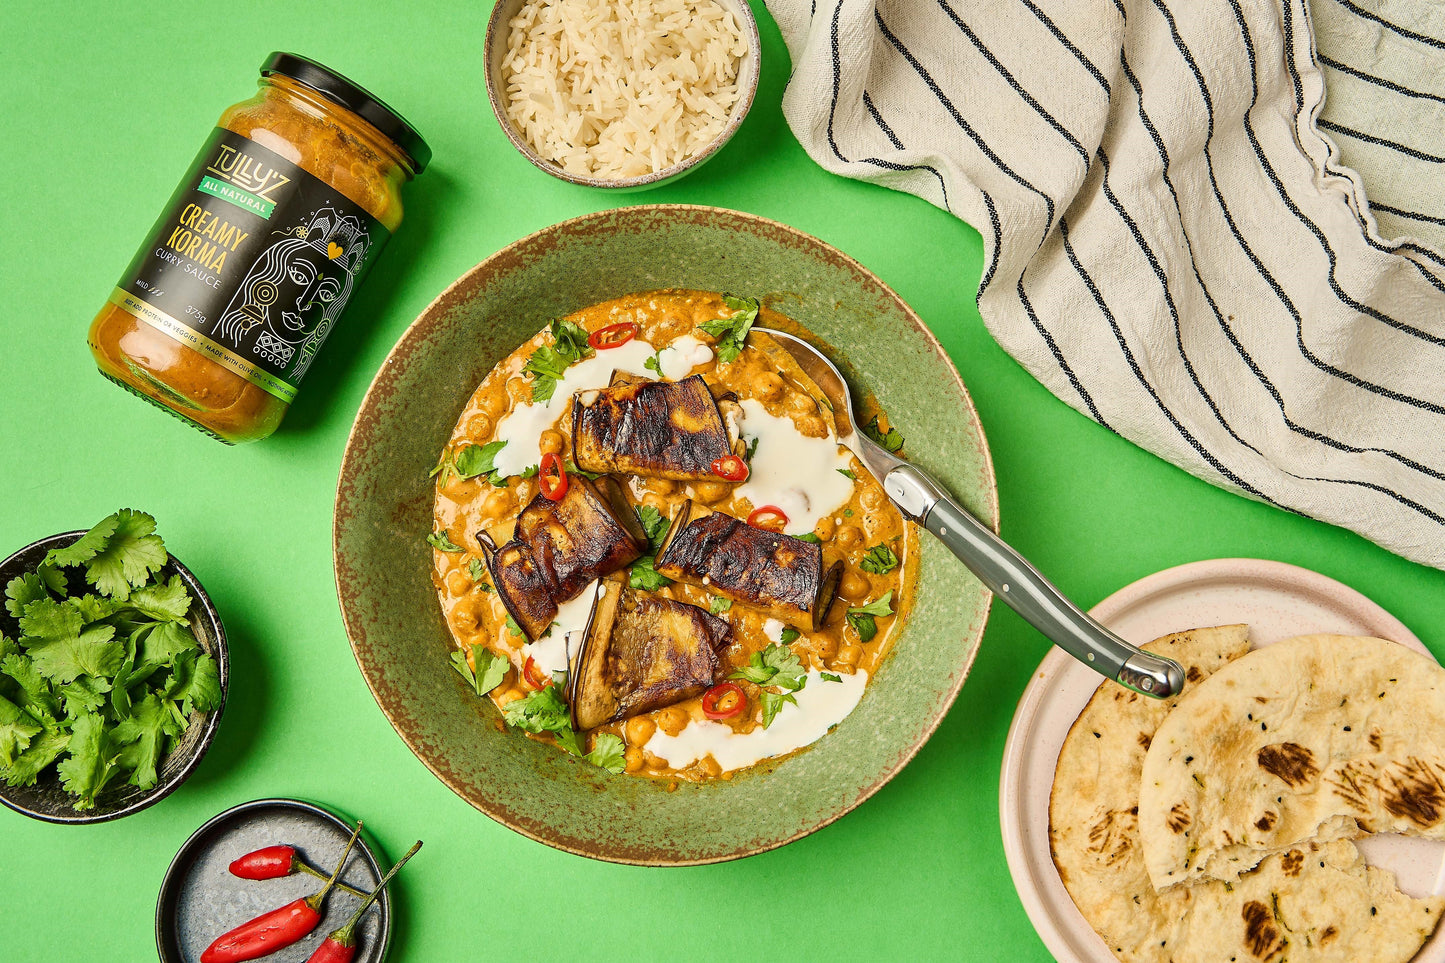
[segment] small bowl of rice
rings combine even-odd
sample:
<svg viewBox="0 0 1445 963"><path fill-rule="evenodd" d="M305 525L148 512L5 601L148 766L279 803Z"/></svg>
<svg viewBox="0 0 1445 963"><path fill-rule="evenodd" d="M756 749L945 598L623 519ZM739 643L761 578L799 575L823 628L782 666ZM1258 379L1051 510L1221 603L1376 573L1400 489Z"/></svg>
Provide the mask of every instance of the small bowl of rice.
<svg viewBox="0 0 1445 963"><path fill-rule="evenodd" d="M537 168L574 184L620 190L642 190L670 182L701 166L731 138L751 107L759 76L759 37L756 21L745 0L499 0L490 18L485 42L488 96L501 127L514 146Z"/></svg>

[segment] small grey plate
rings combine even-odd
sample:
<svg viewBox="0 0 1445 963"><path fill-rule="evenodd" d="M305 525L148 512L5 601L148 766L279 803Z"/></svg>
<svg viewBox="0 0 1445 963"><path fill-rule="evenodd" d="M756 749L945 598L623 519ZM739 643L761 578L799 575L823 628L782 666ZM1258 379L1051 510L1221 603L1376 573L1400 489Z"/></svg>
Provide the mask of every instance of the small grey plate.
<svg viewBox="0 0 1445 963"><path fill-rule="evenodd" d="M231 875L229 865L236 858L267 846L287 844L296 848L298 857L321 871L331 873L342 854L354 825L315 805L297 800L276 798L249 801L219 814L200 827L179 850L166 873L157 901L156 938L160 963L197 963L202 953L218 936L264 913L317 892L324 882L304 873L271 880L246 880ZM304 963L327 936L351 918L360 898L335 888L325 901L323 921L305 938L264 958L273 963ZM380 963L386 956L391 936L391 907L389 893L383 893L358 925L356 963ZM369 893L383 875L363 832L353 849L340 881Z"/></svg>

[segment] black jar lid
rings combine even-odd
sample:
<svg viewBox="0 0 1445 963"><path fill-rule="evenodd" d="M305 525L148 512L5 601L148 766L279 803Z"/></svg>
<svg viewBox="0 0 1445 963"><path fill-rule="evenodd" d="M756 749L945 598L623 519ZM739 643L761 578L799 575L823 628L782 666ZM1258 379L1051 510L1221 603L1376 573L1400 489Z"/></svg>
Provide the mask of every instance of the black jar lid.
<svg viewBox="0 0 1445 963"><path fill-rule="evenodd" d="M416 173L421 173L430 161L432 152L418 131L397 112L365 89L314 60L291 53L277 51L270 54L259 69L263 77L277 72L315 91L361 117L404 151L412 161Z"/></svg>

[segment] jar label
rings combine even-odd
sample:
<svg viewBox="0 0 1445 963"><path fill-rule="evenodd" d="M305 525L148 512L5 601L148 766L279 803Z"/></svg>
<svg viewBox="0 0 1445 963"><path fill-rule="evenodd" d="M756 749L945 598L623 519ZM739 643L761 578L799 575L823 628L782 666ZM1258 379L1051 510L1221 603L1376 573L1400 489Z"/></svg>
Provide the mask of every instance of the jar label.
<svg viewBox="0 0 1445 963"><path fill-rule="evenodd" d="M218 362L289 404L332 326L390 234L379 222L334 188L269 149L235 132L216 128L110 298L113 302L139 319Z"/></svg>

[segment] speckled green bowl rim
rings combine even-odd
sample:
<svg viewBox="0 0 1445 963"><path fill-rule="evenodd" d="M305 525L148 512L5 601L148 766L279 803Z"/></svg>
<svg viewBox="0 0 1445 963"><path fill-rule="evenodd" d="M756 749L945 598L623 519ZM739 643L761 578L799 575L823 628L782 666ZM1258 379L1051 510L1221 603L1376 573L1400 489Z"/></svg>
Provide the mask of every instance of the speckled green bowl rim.
<svg viewBox="0 0 1445 963"><path fill-rule="evenodd" d="M937 728L960 690L978 650L992 601L991 594L930 536L921 535L919 588L911 618L858 708L829 736L798 756L746 770L729 780L682 786L668 794L653 780L612 777L553 749L495 729L500 716L488 700L478 699L442 658L450 643L433 594L433 627L393 619L385 628L413 640L435 632L436 659L400 666L382 662L367 629L381 605L370 593L393 592L399 566L415 563L429 583L430 552L418 532L392 547L415 558L393 559L380 587L345 554L349 539L393 538L413 513L430 519L431 489L380 494L374 477L364 477L373 448L384 447L407 368L423 361L453 314L570 244L673 228L752 235L764 247L775 245L781 258L792 252L822 275L833 271L870 303L851 307L835 302L829 308L854 325L890 315L869 337L911 342L926 367L948 372L942 389L950 404L929 407L935 446L915 436L908 456L954 487L954 493L974 514L998 530L998 501L992 462L976 411L957 371L936 338L903 300L857 261L802 231L756 215L696 205L647 205L597 212L554 225L515 242L478 264L441 293L408 328L385 360L363 400L340 467L333 529L335 571L341 612L361 673L383 712L406 744L443 783L485 814L525 836L577 855L633 865L695 865L730 860L777 848L829 825L870 797L910 761ZM800 815L796 792L821 771L829 793L794 825L696 842L667 838L668 831L685 833L687 826L663 825L655 838L617 838L610 819L624 823L665 795L670 818L690 804L720 806L705 793L727 794L731 811L770 804L762 819ZM458 771L451 756L470 751L442 745L424 730L418 714L435 708L406 702L401 688L422 672L431 674L429 694L477 702L475 741L494 743L478 772ZM907 673L920 658L934 658L943 671L934 678L900 678L907 699L924 699L927 711L900 711L871 698L890 669ZM853 754L842 763L857 766L835 786L818 747L842 740L851 725ZM531 790L562 795L543 801L499 798L508 790L487 782L491 767L519 775ZM801 303L818 292L783 292L763 299L788 317L789 298ZM439 413L435 451L449 438L457 408ZM473 371L445 371L449 376L466 378L463 401L494 360ZM593 808L591 829L564 825L567 820L585 824L573 811ZM890 412L890 381L874 378L881 402ZM634 290L676 286L663 277ZM918 638L925 611L934 636ZM424 476L429 464L407 467ZM847 344L846 325L834 340Z"/></svg>

